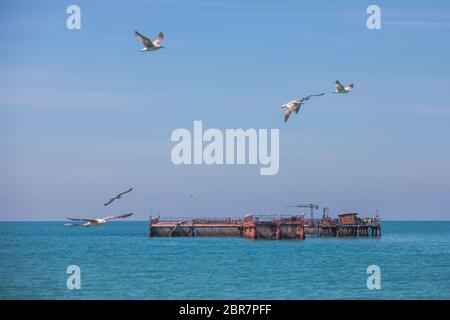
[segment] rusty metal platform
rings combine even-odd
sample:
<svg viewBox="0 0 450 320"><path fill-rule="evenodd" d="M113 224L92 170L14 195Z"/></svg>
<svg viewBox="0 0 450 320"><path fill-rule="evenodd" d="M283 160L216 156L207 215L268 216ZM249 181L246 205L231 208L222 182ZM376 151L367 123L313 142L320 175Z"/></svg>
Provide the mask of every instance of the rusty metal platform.
<svg viewBox="0 0 450 320"><path fill-rule="evenodd" d="M154 218L150 217L149 226L149 237L242 237L248 239L255 239L278 240L285 239L300 240L304 240L305 236L352 237L368 236L381 237L381 224L378 218L370 218L360 219L357 213L345 213L338 216L340 218L334 219L324 215L321 219L305 220L303 215L292 215L288 216L272 215L260 215L248 214L243 219L233 218L162 218L158 217Z"/></svg>
<svg viewBox="0 0 450 320"><path fill-rule="evenodd" d="M150 218L149 227L149 237L227 237L231 236L238 237L243 237L249 239L270 239L274 240L285 239L304 239L303 222L303 217L297 216L292 216L287 218L274 216L269 219L250 214L243 219L222 218L210 219L187 219L189 220L178 219L164 220L160 218Z"/></svg>

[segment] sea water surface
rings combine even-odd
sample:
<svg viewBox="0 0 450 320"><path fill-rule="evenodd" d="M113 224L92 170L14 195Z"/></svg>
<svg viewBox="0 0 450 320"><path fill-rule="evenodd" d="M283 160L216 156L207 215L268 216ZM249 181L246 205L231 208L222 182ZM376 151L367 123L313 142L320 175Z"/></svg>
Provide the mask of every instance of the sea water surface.
<svg viewBox="0 0 450 320"><path fill-rule="evenodd" d="M257 241L238 238L147 238L147 222L112 222L98 228L64 228L62 222L0 222L0 299L450 299L450 222L382 222L382 238L308 238L304 241ZM78 265L81 270L81 289L68 290L66 283L68 275L66 271L69 265ZM366 283L368 276L367 267L374 264L381 268L381 289L368 290Z"/></svg>

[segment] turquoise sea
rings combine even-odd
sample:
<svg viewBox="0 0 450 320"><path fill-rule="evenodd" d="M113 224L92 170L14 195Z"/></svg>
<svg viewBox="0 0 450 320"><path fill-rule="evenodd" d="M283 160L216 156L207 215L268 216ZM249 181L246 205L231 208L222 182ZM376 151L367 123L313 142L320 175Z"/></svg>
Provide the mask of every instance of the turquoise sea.
<svg viewBox="0 0 450 320"><path fill-rule="evenodd" d="M304 241L255 241L236 238L147 238L147 222L111 222L99 228L64 228L62 222L0 222L0 299L450 299L450 222L406 222L384 221L381 238L308 238ZM78 265L81 270L81 290L68 290L66 284L67 277L66 270L69 265ZM366 285L368 265L378 265L381 270L381 289L369 290Z"/></svg>

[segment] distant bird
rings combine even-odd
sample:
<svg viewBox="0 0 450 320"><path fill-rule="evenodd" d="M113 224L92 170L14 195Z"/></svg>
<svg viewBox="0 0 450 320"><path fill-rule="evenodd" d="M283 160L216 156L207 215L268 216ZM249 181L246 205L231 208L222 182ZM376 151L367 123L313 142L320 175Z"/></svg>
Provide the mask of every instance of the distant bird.
<svg viewBox="0 0 450 320"><path fill-rule="evenodd" d="M156 38L152 41L148 38L139 33L140 32L135 31L135 34L138 39L142 44L145 47L140 50L144 52L147 51L153 51L157 50L161 48L166 48L161 45L161 41L165 38L162 32L160 32Z"/></svg>
<svg viewBox="0 0 450 320"><path fill-rule="evenodd" d="M133 189L134 188L130 188L130 189L117 195L109 200L109 201L104 204L104 206L106 206L110 204L115 200L121 199L122 195L123 195L132 191Z"/></svg>
<svg viewBox="0 0 450 320"><path fill-rule="evenodd" d="M332 93L348 93L352 91L354 86L353 84L350 84L347 86L342 85L337 79L335 83L336 85L336 90Z"/></svg>
<svg viewBox="0 0 450 320"><path fill-rule="evenodd" d="M282 105L281 108L287 109L284 115L284 120L286 123L292 113L293 112L298 113L298 112L303 104L307 101L309 101L311 97L322 96L326 93L323 93L319 94L315 94L306 96L300 99L293 100L287 103Z"/></svg>
<svg viewBox="0 0 450 320"><path fill-rule="evenodd" d="M129 217L134 214L132 213L127 213L129 214L125 214L117 216L110 216L102 218L97 219L83 218L65 218L74 221L82 221L86 223L78 224L65 224L64 226L68 227L83 226L85 227L100 226L106 223L107 221L115 219L125 218Z"/></svg>
<svg viewBox="0 0 450 320"><path fill-rule="evenodd" d="M191 195L189 196L191 200L198 201L199 201L199 199L193 195ZM200 201L203 206L207 205L207 203L202 201Z"/></svg>

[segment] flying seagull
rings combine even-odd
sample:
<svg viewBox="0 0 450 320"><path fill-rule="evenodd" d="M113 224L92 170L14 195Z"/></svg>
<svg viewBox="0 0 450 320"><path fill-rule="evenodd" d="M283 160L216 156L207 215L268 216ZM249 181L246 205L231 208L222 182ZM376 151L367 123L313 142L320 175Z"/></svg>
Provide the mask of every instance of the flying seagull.
<svg viewBox="0 0 450 320"><path fill-rule="evenodd" d="M135 34L138 39L142 44L145 47L140 50L144 52L147 51L153 51L157 50L161 48L166 48L161 45L161 41L165 38L162 32L160 32L156 38L152 41L148 38L139 33L140 32L135 31Z"/></svg>
<svg viewBox="0 0 450 320"><path fill-rule="evenodd" d="M197 196L191 195L189 196L191 200L198 201L200 200L196 197ZM201 202L201 203L204 207L206 204L208 203L206 203L202 201Z"/></svg>
<svg viewBox="0 0 450 320"><path fill-rule="evenodd" d="M134 188L130 188L130 189L124 192L120 193L114 197L109 200L109 201L104 204L104 206L106 206L110 204L115 200L117 199L121 199L122 195L123 195L132 191L133 189Z"/></svg>
<svg viewBox="0 0 450 320"><path fill-rule="evenodd" d="M132 213L127 213L129 214L125 214L117 216L110 216L102 218L97 219L83 218L65 218L74 221L81 221L85 223L75 224L66 224L63 226L71 227L80 226L89 227L96 226L100 226L106 223L107 221L115 219L125 218L129 217L134 214Z"/></svg>
<svg viewBox="0 0 450 320"><path fill-rule="evenodd" d="M348 93L352 91L354 85L352 84L350 84L347 86L342 85L337 79L335 83L336 85L336 90L332 93Z"/></svg>
<svg viewBox="0 0 450 320"><path fill-rule="evenodd" d="M307 101L309 101L311 97L322 96L326 93L323 93L319 94L315 94L306 96L300 99L293 100L287 103L282 105L281 108L287 109L284 115L284 120L286 123L292 113L293 112L298 113L298 112L303 104Z"/></svg>

